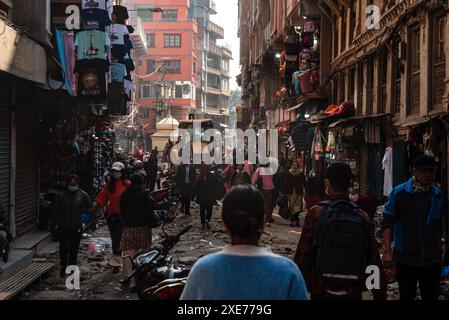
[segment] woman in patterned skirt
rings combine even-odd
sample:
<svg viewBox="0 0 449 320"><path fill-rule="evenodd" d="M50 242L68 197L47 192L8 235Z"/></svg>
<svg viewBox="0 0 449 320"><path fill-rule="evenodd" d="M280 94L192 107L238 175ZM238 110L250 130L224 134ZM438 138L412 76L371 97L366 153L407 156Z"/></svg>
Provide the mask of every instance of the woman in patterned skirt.
<svg viewBox="0 0 449 320"><path fill-rule="evenodd" d="M145 190L144 185L145 181L142 175L135 175L131 177L131 187L124 192L120 200L121 212L125 222L125 230L124 230L121 242L121 248L123 251L123 272L126 277L132 270L132 260L138 251L145 250L149 250L151 246L152 235L152 231L149 225L149 219L151 210L153 210L153 204L149 193Z"/></svg>

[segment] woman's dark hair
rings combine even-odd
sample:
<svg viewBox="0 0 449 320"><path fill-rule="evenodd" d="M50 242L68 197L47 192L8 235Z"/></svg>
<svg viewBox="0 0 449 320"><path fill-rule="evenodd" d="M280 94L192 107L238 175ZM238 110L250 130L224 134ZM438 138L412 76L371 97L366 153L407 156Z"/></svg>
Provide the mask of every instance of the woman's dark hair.
<svg viewBox="0 0 449 320"><path fill-rule="evenodd" d="M130 179L132 188L133 187L137 187L137 188L145 186L144 185L144 177L140 174L133 174Z"/></svg>
<svg viewBox="0 0 449 320"><path fill-rule="evenodd" d="M232 235L247 239L261 236L260 227L264 219L264 199L262 193L257 189L249 185L239 185L230 191L223 200L222 214L222 218L230 233Z"/></svg>

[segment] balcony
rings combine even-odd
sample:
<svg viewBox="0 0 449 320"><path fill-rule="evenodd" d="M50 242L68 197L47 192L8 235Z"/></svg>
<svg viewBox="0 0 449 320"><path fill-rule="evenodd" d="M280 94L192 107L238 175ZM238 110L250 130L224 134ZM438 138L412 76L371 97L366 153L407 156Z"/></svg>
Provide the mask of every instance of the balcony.
<svg viewBox="0 0 449 320"><path fill-rule="evenodd" d="M217 68L214 66L208 65L207 68L207 72L218 76L221 76L221 70Z"/></svg>
<svg viewBox="0 0 449 320"><path fill-rule="evenodd" d="M222 48L211 42L210 42L208 46L208 52L212 53L213 54L220 56L222 56Z"/></svg>
<svg viewBox="0 0 449 320"><path fill-rule="evenodd" d="M232 51L229 49L225 47L222 47L222 54L224 58L233 59Z"/></svg>
<svg viewBox="0 0 449 320"><path fill-rule="evenodd" d="M211 94L217 95L221 95L221 90L222 89L218 88L219 89L211 87L207 86L206 89L206 93Z"/></svg>
<svg viewBox="0 0 449 320"><path fill-rule="evenodd" d="M193 0L195 1L191 1L191 7L195 7L202 8L206 9L210 14L217 14L215 1L211 0Z"/></svg>
<svg viewBox="0 0 449 320"><path fill-rule="evenodd" d="M224 29L216 24L209 20L208 22L207 29L209 31L213 33L218 36L219 39L223 39L224 37Z"/></svg>

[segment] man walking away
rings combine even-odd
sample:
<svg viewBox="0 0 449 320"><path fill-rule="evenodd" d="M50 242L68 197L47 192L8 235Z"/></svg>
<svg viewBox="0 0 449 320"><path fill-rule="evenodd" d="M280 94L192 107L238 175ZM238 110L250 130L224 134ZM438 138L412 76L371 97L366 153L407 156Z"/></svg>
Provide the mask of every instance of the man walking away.
<svg viewBox="0 0 449 320"><path fill-rule="evenodd" d="M66 180L67 188L59 194L55 202L56 224L57 231L60 243L60 260L61 267L60 274L61 278L64 277L67 266L77 265L77 260L82 233L82 213L90 211L92 202L88 194L79 188L79 178L75 175L70 175Z"/></svg>
<svg viewBox="0 0 449 320"><path fill-rule="evenodd" d="M383 257L385 265L393 265L393 259L397 266L397 275L401 300L415 300L417 283L419 283L422 300L438 300L440 276L442 265L442 250L441 241L443 234L443 217L447 212L445 201L441 190L434 185L436 162L431 156L421 156L416 159L413 165L413 177L407 182L394 188L390 195L384 211L384 253ZM394 235L394 251L392 254L392 239Z"/></svg>
<svg viewBox="0 0 449 320"><path fill-rule="evenodd" d="M200 173L197 178L194 190L194 196L197 200L200 205L200 215L202 227L202 230L211 229L211 225L210 225L213 212L213 207L216 203L218 195L217 192L218 182L215 175L212 174L208 165L204 164L203 163Z"/></svg>
<svg viewBox="0 0 449 320"><path fill-rule="evenodd" d="M367 290L365 282L367 274L365 273L368 266L377 266L379 271L378 288L372 291L375 300L386 299L386 286L378 248L373 236L373 228L366 213L361 210L353 203L349 201L349 190L352 174L350 167L344 163L335 162L327 168L326 191L329 200L312 207L306 216L303 229L294 260L302 271L313 300L361 300L363 291Z"/></svg>
<svg viewBox="0 0 449 320"><path fill-rule="evenodd" d="M194 185L197 177L196 170L194 166L189 164L183 164L178 167L176 181L177 179L177 184L181 194L182 207L182 211L185 216L190 216L190 207L193 190Z"/></svg>

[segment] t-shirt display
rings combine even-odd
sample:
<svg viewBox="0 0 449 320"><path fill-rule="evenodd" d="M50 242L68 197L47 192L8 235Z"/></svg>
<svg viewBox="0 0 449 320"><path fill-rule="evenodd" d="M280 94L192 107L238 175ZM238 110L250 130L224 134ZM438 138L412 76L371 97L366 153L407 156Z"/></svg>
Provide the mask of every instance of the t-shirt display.
<svg viewBox="0 0 449 320"><path fill-rule="evenodd" d="M82 9L100 9L105 10L109 7L108 6L110 2L112 5L112 0L82 0Z"/></svg>
<svg viewBox="0 0 449 320"><path fill-rule="evenodd" d="M126 66L124 64L113 62L111 65L112 82L122 83L124 82L124 78L127 74Z"/></svg>
<svg viewBox="0 0 449 320"><path fill-rule="evenodd" d="M84 30L90 30L94 29L105 32L106 26L110 26L112 22L111 21L108 12L104 10L98 9L83 9L81 13L82 19L82 25Z"/></svg>
<svg viewBox="0 0 449 320"><path fill-rule="evenodd" d="M107 56L107 49L110 45L110 41L108 35L104 32L96 30L89 30L80 32L76 35L75 44L77 48L77 54L78 60L89 59L99 59L106 60Z"/></svg>
<svg viewBox="0 0 449 320"><path fill-rule="evenodd" d="M118 5L114 5L116 6L113 6L113 13L116 17L118 23L125 24L126 20L129 19L128 11L126 7Z"/></svg>
<svg viewBox="0 0 449 320"><path fill-rule="evenodd" d="M124 25L115 23L111 26L107 28L110 39L111 44L114 45L125 45L125 36L129 36L129 32L127 27Z"/></svg>
<svg viewBox="0 0 449 320"><path fill-rule="evenodd" d="M106 77L106 73L108 70L108 62L104 60L98 59L89 60L77 61L74 72L78 74L78 98L96 102L100 102L106 99L107 86Z"/></svg>

